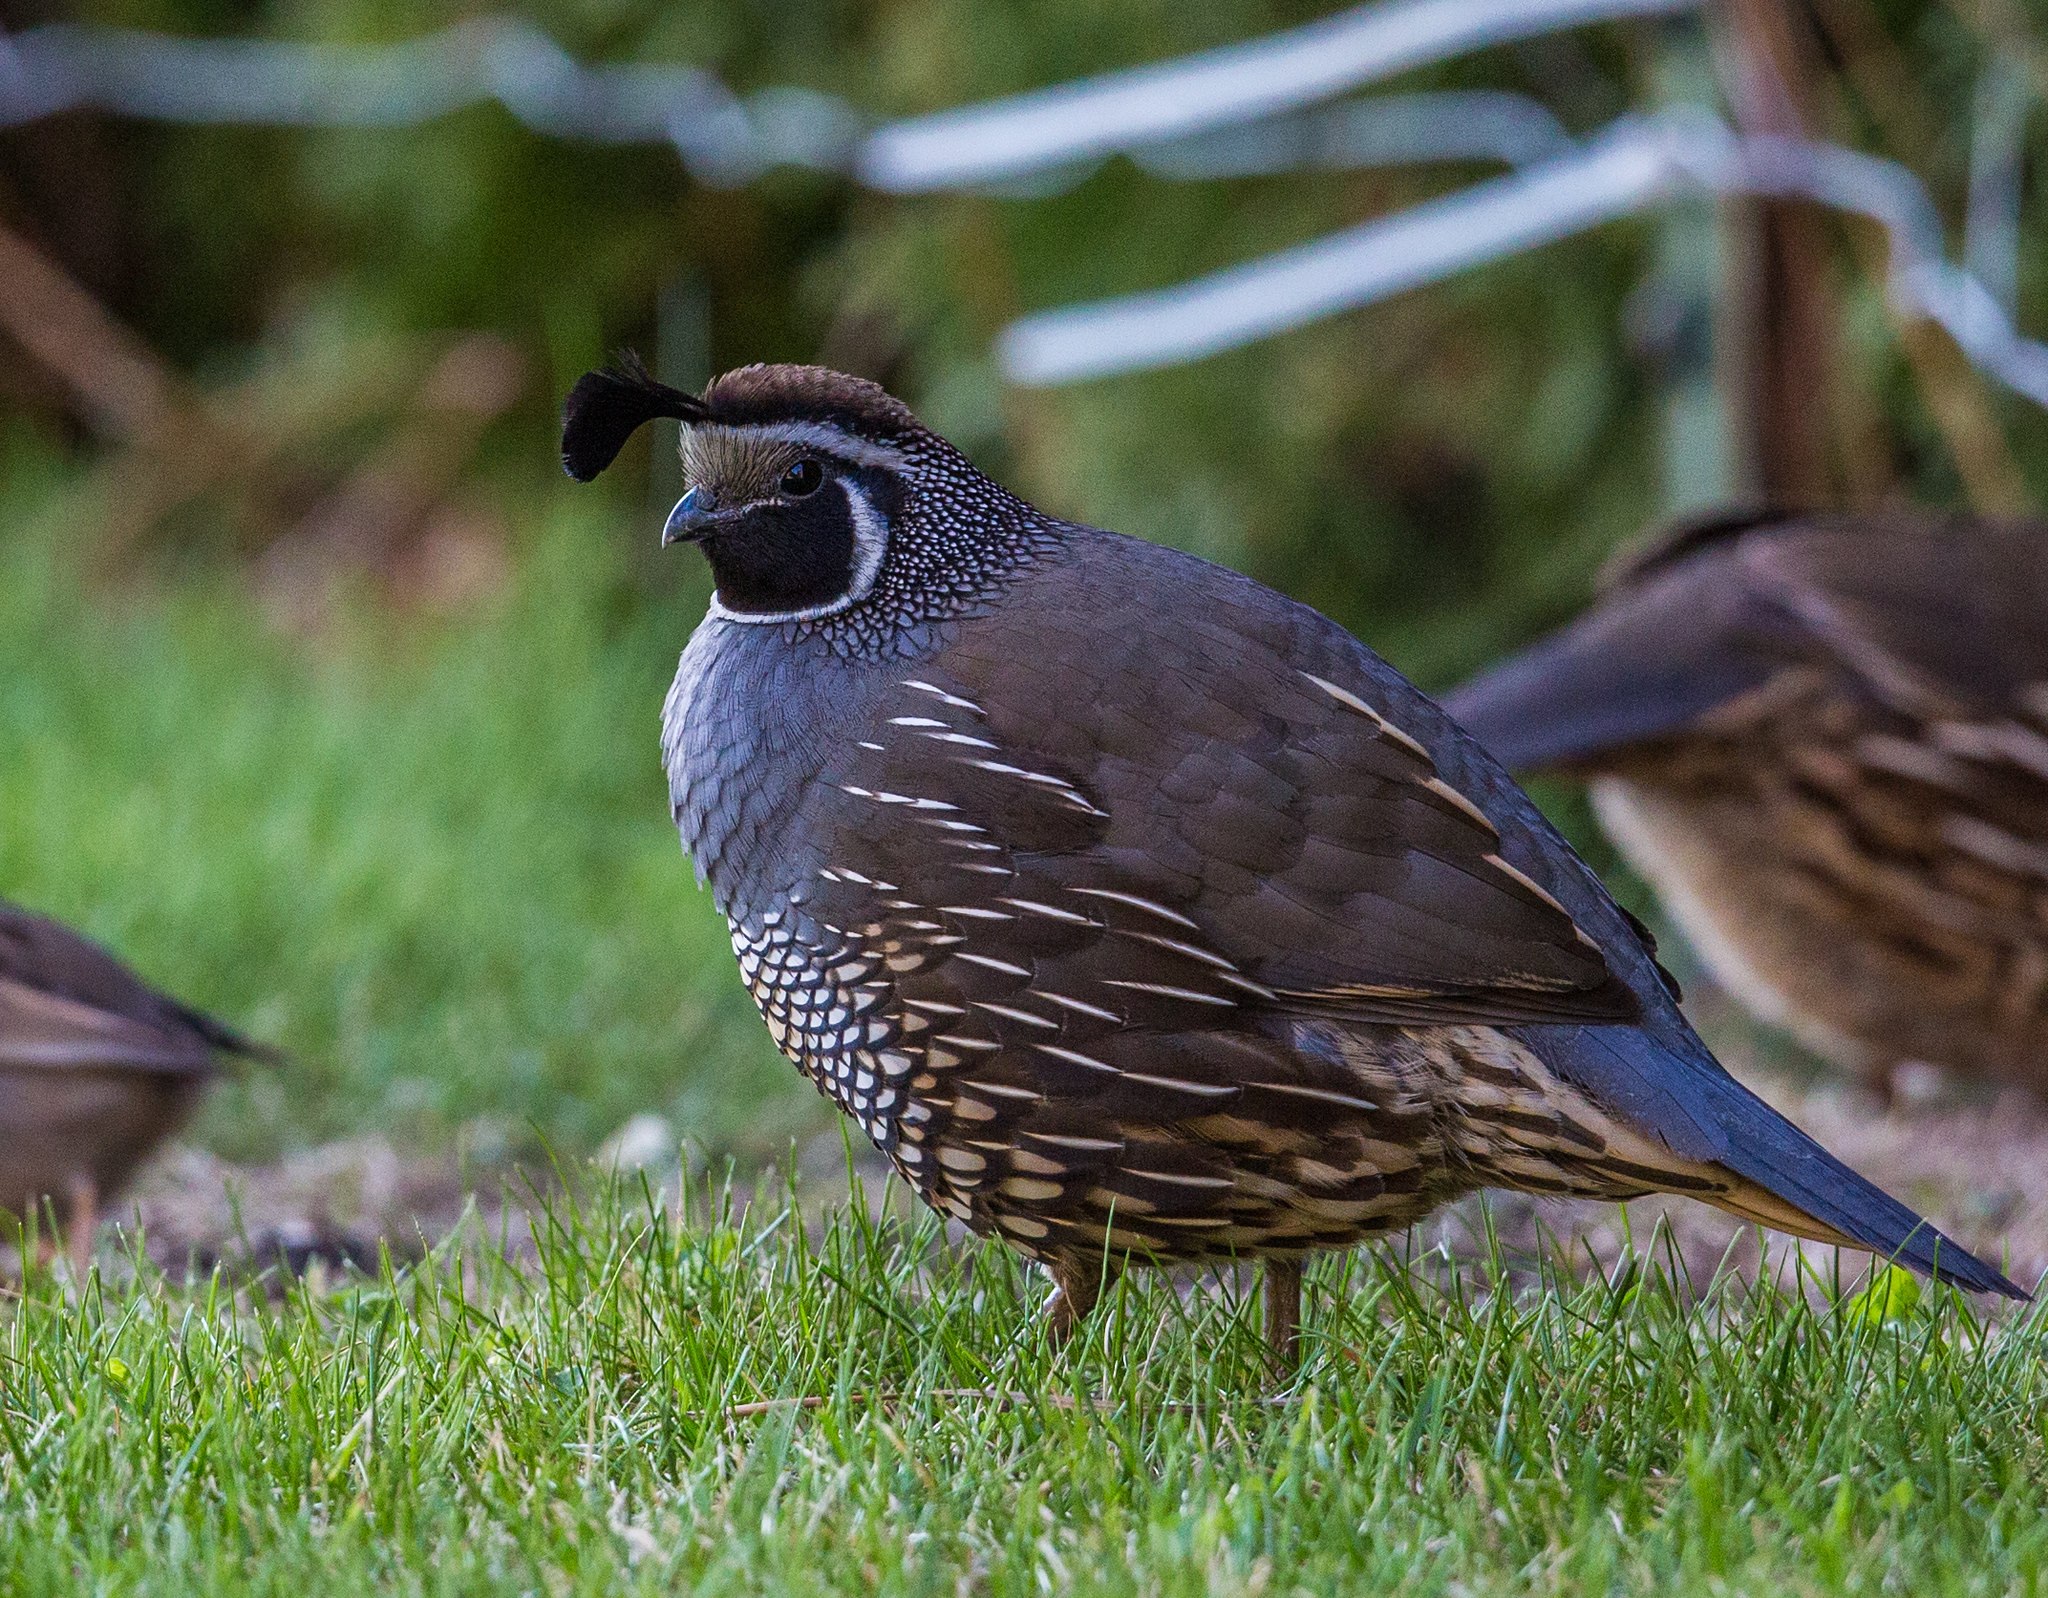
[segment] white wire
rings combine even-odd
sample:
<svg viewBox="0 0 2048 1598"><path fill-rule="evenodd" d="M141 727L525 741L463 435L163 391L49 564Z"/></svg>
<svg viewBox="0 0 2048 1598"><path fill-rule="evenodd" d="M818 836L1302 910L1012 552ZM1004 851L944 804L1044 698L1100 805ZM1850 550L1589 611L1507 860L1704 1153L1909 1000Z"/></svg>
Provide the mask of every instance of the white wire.
<svg viewBox="0 0 2048 1598"><path fill-rule="evenodd" d="M869 119L837 97L795 88L769 89L742 99L708 71L673 63L580 64L537 27L517 18L483 17L394 44L183 38L112 26L56 23L0 38L0 128L79 108L196 124L396 127L420 124L480 102L496 102L536 132L581 139L673 143L696 176L718 183L741 182L779 163L855 171L865 182L902 190L991 183L1306 106L1388 74L1466 51L1585 22L1687 9L1699 0L1383 0L1299 29L1058 89L888 125L862 140ZM1455 129L1436 119L1453 159L1467 154ZM1365 109L1355 137L1370 141L1377 110ZM1495 141L1517 136L1504 122L1491 130ZM1488 130L1474 126L1464 142L1484 141ZM1363 145L1353 162L1376 159ZM1396 148L1385 159L1418 158Z"/></svg>
<svg viewBox="0 0 2048 1598"><path fill-rule="evenodd" d="M1635 210L1674 176L1671 164L1654 141L1632 126L1556 160L1178 287L1046 313L1014 323L1001 337L998 352L1008 376L1026 385L1045 385L1181 362L1253 341L1344 309L1363 305L1518 249L1530 248Z"/></svg>
<svg viewBox="0 0 2048 1598"><path fill-rule="evenodd" d="M884 126L858 151L855 173L869 185L899 193L983 184L1299 108L1414 67L1470 51L1591 22L1693 9L1699 0L1382 0L1285 32L1199 54Z"/></svg>
<svg viewBox="0 0 2048 1598"><path fill-rule="evenodd" d="M998 349L1007 374L1024 385L1051 385L1181 362L1229 349L1656 205L1678 192L1716 192L1804 198L1868 217L1885 227L1890 239L1890 292L1901 313L1941 324L1976 363L2007 386L2048 408L2048 346L2021 336L2007 311L1979 281L1943 259L1940 220L1920 180L1896 163L1836 146L1778 137L1740 137L1705 112L1676 111L1652 118L1626 117L1573 153L1311 243L1168 289L1062 309L1022 319L1003 332Z"/></svg>
<svg viewBox="0 0 2048 1598"><path fill-rule="evenodd" d="M1175 288L1028 317L1003 334L1002 359L1018 381L1052 383L1198 358L1655 205L1678 188L1801 196L1876 219L1891 235L1890 292L1903 313L1933 319L1997 379L2048 407L2048 347L2019 336L2003 289L1945 260L1940 221L1919 179L1900 165L1839 147L1736 134L1703 113L1623 120L1586 145L1570 147L1547 110L1512 96L1386 96L1306 114L1303 109L1373 79L1465 51L1597 20L1689 10L1698 0L1382 0L1282 34L1147 67L883 127L861 142L862 116L840 99L783 87L738 97L712 74L674 63L580 64L522 20L483 17L393 45L185 39L101 26L52 24L0 39L0 128L83 106L168 121L295 126L405 127L491 100L539 132L576 139L670 142L700 180L739 183L780 162L854 171L868 182L900 190L1049 179L1125 149L1159 175L1197 177L1427 158L1484 158L1536 164L1441 200ZM1973 218L1972 262L2003 261L2012 246L2009 184L1999 188L2000 218Z"/></svg>
<svg viewBox="0 0 2048 1598"><path fill-rule="evenodd" d="M1833 145L1779 137L1736 138L1723 127L1720 141L1703 141L1680 150L1690 175L1716 191L1805 198L1877 221L1889 238L1888 286L1894 306L1903 315L1928 319L1942 327L1980 368L2041 406L2048 407L2048 345L2022 336L2006 306L1982 282L1944 257L1941 219L1923 184L1911 171L1895 162Z"/></svg>
<svg viewBox="0 0 2048 1598"><path fill-rule="evenodd" d="M1443 91L1375 94L1344 103L1222 128L1134 150L1130 158L1146 173L1166 181L1187 182L1274 175L1303 170L1330 171L1480 161L1519 167L1573 148L1575 143L1554 114L1531 97L1502 91ZM977 192L1015 200L1039 199L1070 191L1100 169L1101 159L1091 158L975 186Z"/></svg>
<svg viewBox="0 0 2048 1598"><path fill-rule="evenodd" d="M1156 176L1184 181L1271 175L1304 169L1326 170L1479 160L1518 166L1571 149L1573 141L1553 112L1529 96L1497 91L1441 91L1377 94L1344 103L1218 129L1132 152L1137 165Z"/></svg>
<svg viewBox="0 0 2048 1598"><path fill-rule="evenodd" d="M670 142L698 177L721 184L745 181L775 163L844 168L865 121L839 100L800 89L769 89L742 102L714 75L683 64L640 63L588 66L573 60L551 37L519 19L481 18L401 43L374 46L247 39L185 39L114 27L50 24L0 40L0 128L77 108L96 108L136 117L196 124L395 127L424 123L469 105L495 101L533 130L553 136L619 142Z"/></svg>

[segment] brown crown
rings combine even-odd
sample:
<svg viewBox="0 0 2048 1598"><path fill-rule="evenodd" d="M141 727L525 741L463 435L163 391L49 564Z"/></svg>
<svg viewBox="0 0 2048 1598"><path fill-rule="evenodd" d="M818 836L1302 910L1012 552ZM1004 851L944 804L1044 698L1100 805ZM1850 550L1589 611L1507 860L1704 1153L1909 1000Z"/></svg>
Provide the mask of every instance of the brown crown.
<svg viewBox="0 0 2048 1598"><path fill-rule="evenodd" d="M876 383L816 365L753 364L723 374L710 382L703 395L710 422L740 425L788 421L817 421L835 425L855 435L879 441L899 438L920 428L910 409Z"/></svg>
<svg viewBox="0 0 2048 1598"><path fill-rule="evenodd" d="M756 364L731 371L711 381L701 398L659 383L629 351L612 370L587 373L571 390L563 409L562 458L566 472L577 481L588 481L609 466L632 432L656 417L673 417L687 424L720 423L739 425L797 421L822 421L873 441L895 440L920 429L907 407L873 382L817 366Z"/></svg>

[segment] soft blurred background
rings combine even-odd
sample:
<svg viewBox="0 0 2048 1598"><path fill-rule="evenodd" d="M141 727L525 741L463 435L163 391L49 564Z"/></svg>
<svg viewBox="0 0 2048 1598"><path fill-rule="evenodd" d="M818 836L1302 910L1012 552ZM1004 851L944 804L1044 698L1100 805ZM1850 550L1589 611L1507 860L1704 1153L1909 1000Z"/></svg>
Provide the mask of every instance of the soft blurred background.
<svg viewBox="0 0 2048 1598"><path fill-rule="evenodd" d="M543 116L419 92L418 73L367 103L310 89L252 109L246 73L78 23L194 39L388 46L496 14L403 0L0 0L0 893L71 920L167 986L290 1048L295 1062L220 1091L150 1193L288 1165L391 1183L593 1151L622 1132L760 1163L835 1132L825 1105L773 1053L668 824L655 732L662 690L707 594L701 566L655 547L677 481L672 427L587 490L556 466L555 405L576 374L630 345L678 384L751 360L818 360L883 379L995 475L1046 508L1221 559L1330 612L1426 686L1441 686L1576 609L1611 551L1668 512L1730 498L2035 508L2048 488L2048 419L1999 366L2003 323L2048 328L2047 14L2023 0L1865 0L1620 7L1581 26L1498 29L1502 37L1323 95L1238 139L1169 140L931 188L887 179L863 133L901 119L1254 39L1331 16L1315 4L920 0L525 0L517 14ZM1621 218L1209 356L1075 383L1040 383L1003 331L1023 315L1168 286L1566 159L1628 115L1692 109L1693 127L1806 137L1896 161L1926 186L1932 247L1978 273L1979 359L1887 288L1887 232L1836 211L1677 192ZM693 66L717 80L652 117L655 134L604 139L548 83L543 35L577 64ZM1603 870L1613 864L1569 792L1542 795ZM1701 1013L1734 1050L1763 1050L1706 996ZM774 134L801 162L748 156L752 134Z"/></svg>

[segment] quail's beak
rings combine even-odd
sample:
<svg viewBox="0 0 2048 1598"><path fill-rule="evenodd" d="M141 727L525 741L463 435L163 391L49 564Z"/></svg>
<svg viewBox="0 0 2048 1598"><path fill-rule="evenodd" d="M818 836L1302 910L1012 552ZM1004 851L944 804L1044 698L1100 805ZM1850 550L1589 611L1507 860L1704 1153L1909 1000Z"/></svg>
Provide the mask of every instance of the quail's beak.
<svg viewBox="0 0 2048 1598"><path fill-rule="evenodd" d="M692 486L677 503L666 520L662 538L663 547L694 541L702 535L715 509L715 497L703 486Z"/></svg>

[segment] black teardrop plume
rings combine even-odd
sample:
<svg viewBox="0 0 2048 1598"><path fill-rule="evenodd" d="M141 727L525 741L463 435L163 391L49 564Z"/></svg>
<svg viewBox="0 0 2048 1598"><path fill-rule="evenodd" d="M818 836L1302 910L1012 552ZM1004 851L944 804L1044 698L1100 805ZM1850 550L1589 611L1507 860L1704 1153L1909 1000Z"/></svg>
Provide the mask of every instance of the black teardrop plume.
<svg viewBox="0 0 2048 1598"><path fill-rule="evenodd" d="M659 416L702 422L710 413L702 400L651 378L637 355L622 351L613 370L588 372L575 383L564 404L561 452L565 472L577 482L589 482L610 465L634 430Z"/></svg>

